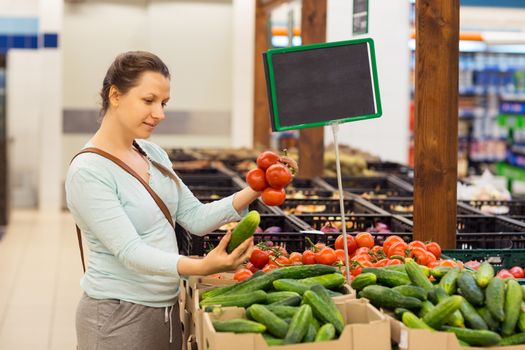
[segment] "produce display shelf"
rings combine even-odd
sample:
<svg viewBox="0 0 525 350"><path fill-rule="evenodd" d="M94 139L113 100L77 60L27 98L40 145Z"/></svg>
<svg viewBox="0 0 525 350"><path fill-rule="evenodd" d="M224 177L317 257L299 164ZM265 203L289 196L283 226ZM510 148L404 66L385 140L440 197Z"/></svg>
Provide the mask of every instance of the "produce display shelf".
<svg viewBox="0 0 525 350"><path fill-rule="evenodd" d="M367 231L374 236L376 244L382 244L387 237L394 234L402 237L406 241L410 241L412 234L412 228L411 223L403 218L385 214L354 214L352 215L345 215L345 219L347 228L347 233L351 234L356 232ZM330 230L334 232L325 231L323 236L318 237L324 243L333 245L336 239L341 233L341 216L337 214L301 214L294 217L310 226L310 230L320 230L329 223L336 228ZM386 225L389 230L380 230L378 226L382 224Z"/></svg>
<svg viewBox="0 0 525 350"><path fill-rule="evenodd" d="M508 269L514 266L525 266L525 249L477 249L467 250L455 249L453 250L443 250L442 253L445 257L451 258L467 262L471 260L480 262L487 261L494 266L495 270Z"/></svg>
<svg viewBox="0 0 525 350"><path fill-rule="evenodd" d="M268 206L263 202L259 199L251 203L248 207L248 211L254 210L258 211L261 214L275 214L282 215L282 214L277 208L272 206ZM203 203L207 203L218 200L218 198L212 197L198 197L199 200Z"/></svg>
<svg viewBox="0 0 525 350"><path fill-rule="evenodd" d="M408 166L404 165L395 162L391 162L385 161L387 162L375 161L367 161L367 169L371 170L389 175L404 176L410 176L414 170Z"/></svg>
<svg viewBox="0 0 525 350"><path fill-rule="evenodd" d="M256 244L260 242L270 241L275 245L283 246L289 251L302 251L307 248L305 236L311 237L312 241L317 241L317 237L320 233L304 233L308 230L307 226L292 217L284 216L277 214L261 214L261 221L259 226L263 231L273 227L280 227L280 233L273 229L269 232L254 233L254 241ZM227 231L218 230L201 237L201 236L190 235L178 224L175 231L186 237L190 237L191 243L190 255L195 255L204 256L210 250L217 246L220 240Z"/></svg>
<svg viewBox="0 0 525 350"><path fill-rule="evenodd" d="M228 175L222 174L215 174L211 175L180 175L180 177L184 183L193 190L197 188L216 187L239 187L239 184L235 180L235 178Z"/></svg>
<svg viewBox="0 0 525 350"><path fill-rule="evenodd" d="M382 198L393 197L408 197L412 196L413 191L410 185L399 179L394 176L354 176L350 177L342 177L342 184L344 191L355 194L362 195L369 197L381 196ZM338 184L336 177L323 177L322 179L332 187L337 188Z"/></svg>
<svg viewBox="0 0 525 350"><path fill-rule="evenodd" d="M389 198L374 198L368 199L368 201L392 214L401 215L412 215L414 208L414 202L413 197L393 197ZM458 203L457 210L457 214L460 215L479 214L479 215L483 214L475 209L461 203Z"/></svg>
<svg viewBox="0 0 525 350"><path fill-rule="evenodd" d="M199 199L209 201L223 198L228 196L242 189L238 186L228 187L222 187L202 186L198 187L192 186L191 189L192 193Z"/></svg>
<svg viewBox="0 0 525 350"><path fill-rule="evenodd" d="M495 215L500 215L512 217L525 217L525 200L512 200L508 201L492 200L474 200L470 201L462 201L466 204L488 214Z"/></svg>
<svg viewBox="0 0 525 350"><path fill-rule="evenodd" d="M330 214L340 212L340 201L337 199L286 199L284 203L279 208L284 212L288 214L300 215L301 214ZM365 201L360 201L353 199L344 199L344 207L346 214L375 214L379 213L376 208Z"/></svg>

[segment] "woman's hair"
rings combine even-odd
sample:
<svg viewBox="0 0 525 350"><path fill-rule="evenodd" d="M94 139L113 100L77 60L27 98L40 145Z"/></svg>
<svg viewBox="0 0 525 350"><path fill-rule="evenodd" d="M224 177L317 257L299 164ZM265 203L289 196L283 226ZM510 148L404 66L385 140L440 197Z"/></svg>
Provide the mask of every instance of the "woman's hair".
<svg viewBox="0 0 525 350"><path fill-rule="evenodd" d="M130 51L118 55L110 66L103 81L103 86L100 95L102 99L102 106L100 112L100 117L103 117L109 107L109 93L111 86L115 86L121 94L126 94L129 90L137 85L142 74L146 72L154 72L162 74L166 78L170 79L170 74L168 68L159 57L151 53L143 51ZM132 144L140 154L150 159L151 163L164 175L170 177L180 187L180 182L174 172L158 162L151 159L135 140Z"/></svg>
<svg viewBox="0 0 525 350"><path fill-rule="evenodd" d="M102 99L102 106L100 112L100 117L103 117L109 107L109 92L111 86L115 86L120 93L125 94L132 88L136 86L143 72L154 72L162 74L166 78L170 79L170 74L168 68L159 57L151 53L143 51L130 51L118 55L108 69L105 77L100 95Z"/></svg>

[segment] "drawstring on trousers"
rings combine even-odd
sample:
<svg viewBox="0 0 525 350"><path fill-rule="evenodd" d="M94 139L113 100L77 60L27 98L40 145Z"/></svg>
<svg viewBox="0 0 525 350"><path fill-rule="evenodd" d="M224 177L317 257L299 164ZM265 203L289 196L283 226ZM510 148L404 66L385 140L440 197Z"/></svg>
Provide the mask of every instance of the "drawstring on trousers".
<svg viewBox="0 0 525 350"><path fill-rule="evenodd" d="M169 343L171 344L173 339L172 338L172 330L173 332L172 323L172 316L173 306L174 305L165 307L165 323L169 321L170 336Z"/></svg>

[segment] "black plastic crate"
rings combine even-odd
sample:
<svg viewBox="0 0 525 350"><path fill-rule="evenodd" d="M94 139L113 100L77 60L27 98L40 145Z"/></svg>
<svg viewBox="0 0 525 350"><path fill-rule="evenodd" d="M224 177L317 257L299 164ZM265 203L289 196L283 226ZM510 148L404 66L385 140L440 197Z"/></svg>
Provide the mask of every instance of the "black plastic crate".
<svg viewBox="0 0 525 350"><path fill-rule="evenodd" d="M284 203L279 208L287 214L299 215L302 214L326 214L337 215L340 211L340 201L337 199L286 199ZM370 214L377 213L372 206L367 206L365 201L359 202L353 199L345 199L344 204L345 214Z"/></svg>
<svg viewBox="0 0 525 350"><path fill-rule="evenodd" d="M295 198L300 197L297 199L306 198L333 198L337 196L337 194L335 190L326 185L324 186L317 181L318 180L306 179L294 178L292 182L286 188L287 198Z"/></svg>
<svg viewBox="0 0 525 350"><path fill-rule="evenodd" d="M175 168L175 173L181 177L182 178L186 176L203 175L212 175L221 174L221 173L218 169L211 167L206 167L202 168L195 169L179 168Z"/></svg>
<svg viewBox="0 0 525 350"><path fill-rule="evenodd" d="M480 262L487 261L498 271L504 268L508 269L514 266L525 267L525 249L473 249L471 250L443 250L442 254L447 257L460 260L466 262L471 260ZM523 278L521 282L525 281Z"/></svg>
<svg viewBox="0 0 525 350"><path fill-rule="evenodd" d="M367 161L367 168L374 171L390 175L397 175L395 176L403 175L408 176L412 174L414 170L408 166L400 164L395 162Z"/></svg>
<svg viewBox="0 0 525 350"><path fill-rule="evenodd" d="M347 233L352 233L364 231L369 231L374 237L377 244L382 244L387 237L394 234L400 235L407 242L411 240L412 234L412 227L411 222L403 218L390 215L378 214L359 214L355 215L345 215L345 220L347 229ZM342 226L341 221L341 215L336 215L303 214L294 216L309 225L311 230L320 230L329 223L338 228L336 232L325 232L323 237L318 237L322 242L333 245L336 239L341 233L340 227ZM376 225L380 223L386 224L390 232L377 232Z"/></svg>
<svg viewBox="0 0 525 350"><path fill-rule="evenodd" d="M520 223L498 217L471 215L458 215L457 220L458 224L457 229L459 233L480 233L503 232L521 232L525 233L525 225Z"/></svg>
<svg viewBox="0 0 525 350"><path fill-rule="evenodd" d="M170 149L172 150L167 150L167 153L169 158L172 162L175 161L181 162L182 161L190 161L197 160L196 156L191 151L183 149Z"/></svg>
<svg viewBox="0 0 525 350"><path fill-rule="evenodd" d="M475 200L471 201L461 201L464 203L486 214L495 215L500 215L520 218L525 217L525 200L512 200L508 201L488 200Z"/></svg>
<svg viewBox="0 0 525 350"><path fill-rule="evenodd" d="M307 247L305 237L310 237L313 241L318 234L312 233L302 233L309 228L293 218L275 214L261 214L261 222L259 226L263 231L270 227L275 226L281 228L281 232L270 232L254 233L254 243L270 241L275 245L279 245L284 247L289 251L297 251L302 252ZM191 254L196 255L203 256L210 250L217 246L219 241L224 235L226 231L217 231L201 237L199 236L191 235ZM177 225L177 230L182 231L186 231L181 227Z"/></svg>
<svg viewBox="0 0 525 350"><path fill-rule="evenodd" d="M404 197L399 197L395 198L388 198L384 199L380 198L376 198L368 199L371 203L383 209L392 214L399 215L413 215L413 211L414 209L413 204L414 202L412 197L402 198ZM478 214L474 208L470 208L466 206L458 204L457 209L457 215L467 215Z"/></svg>
<svg viewBox="0 0 525 350"><path fill-rule="evenodd" d="M521 223L517 221L500 217L473 215L457 215L457 224L456 247L460 249L497 249L520 248L525 248L525 224ZM405 218L412 220L411 215Z"/></svg>
<svg viewBox="0 0 525 350"><path fill-rule="evenodd" d="M272 207L268 206L261 201L263 200L256 200L249 205L248 209L249 211L254 210L258 211L261 214L281 214L281 213L277 211L276 207ZM201 202L204 203L208 203L219 199L220 198L208 197L198 197Z"/></svg>
<svg viewBox="0 0 525 350"><path fill-rule="evenodd" d="M209 187L239 187L231 176L221 174L211 175L191 175L187 174L180 176L182 180L186 185L192 189L196 188Z"/></svg>
<svg viewBox="0 0 525 350"><path fill-rule="evenodd" d="M386 197L408 197L412 196L412 191L409 184L405 183L399 179L391 176L354 176L350 177L342 177L342 184L344 191L372 198L377 196ZM338 188L338 182L336 177L324 177L323 180L327 182L331 187Z"/></svg>
<svg viewBox="0 0 525 350"><path fill-rule="evenodd" d="M236 186L232 187L193 187L192 185L191 190L194 195L202 201L210 202L210 201L227 197L239 191L241 188Z"/></svg>

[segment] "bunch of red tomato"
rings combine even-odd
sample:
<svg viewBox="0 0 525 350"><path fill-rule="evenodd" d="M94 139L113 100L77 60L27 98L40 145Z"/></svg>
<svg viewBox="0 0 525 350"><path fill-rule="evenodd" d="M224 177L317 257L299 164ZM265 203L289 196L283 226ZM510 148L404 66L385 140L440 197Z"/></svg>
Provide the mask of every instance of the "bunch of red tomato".
<svg viewBox="0 0 525 350"><path fill-rule="evenodd" d="M262 193L262 199L264 203L270 206L277 206L282 204L286 197L284 187L290 183L292 179L292 174L287 165L282 163L280 160L280 156L273 152L269 151L265 151L258 156L257 161L257 167L249 171L246 175L246 181L250 187L254 190Z"/></svg>
<svg viewBox="0 0 525 350"><path fill-rule="evenodd" d="M496 275L496 277L505 278L525 278L525 272L523 268L519 266L514 266L509 269L501 269ZM475 270L477 270L479 267L481 263L478 261L469 261L465 263L465 265Z"/></svg>

